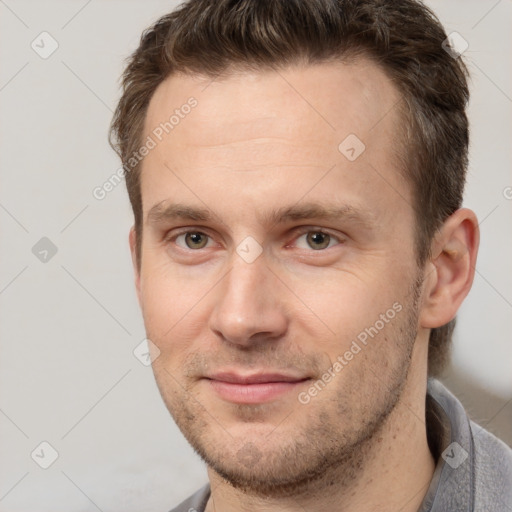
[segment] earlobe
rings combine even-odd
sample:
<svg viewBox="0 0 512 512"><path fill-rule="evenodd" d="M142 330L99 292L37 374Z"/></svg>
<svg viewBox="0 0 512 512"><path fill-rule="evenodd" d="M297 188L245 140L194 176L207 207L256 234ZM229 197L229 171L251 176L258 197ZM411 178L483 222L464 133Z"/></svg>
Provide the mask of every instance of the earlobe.
<svg viewBox="0 0 512 512"><path fill-rule="evenodd" d="M138 260L137 251L137 234L134 226L131 227L129 234L129 243L132 261L133 268L134 272L135 284L139 305L141 305L141 299L140 276L140 268Z"/></svg>
<svg viewBox="0 0 512 512"><path fill-rule="evenodd" d="M426 276L423 305L420 317L422 328L434 328L444 325L454 318L460 306L470 290L474 277L479 241L479 231L477 218L473 211L465 208L458 210L447 219L432 242L432 256L429 264L430 274Z"/></svg>

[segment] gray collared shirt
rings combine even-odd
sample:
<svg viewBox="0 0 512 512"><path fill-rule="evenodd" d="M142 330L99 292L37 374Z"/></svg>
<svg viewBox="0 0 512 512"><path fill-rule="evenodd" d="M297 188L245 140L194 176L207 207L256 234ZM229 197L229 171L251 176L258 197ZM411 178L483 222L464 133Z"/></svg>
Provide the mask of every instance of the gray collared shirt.
<svg viewBox="0 0 512 512"><path fill-rule="evenodd" d="M429 379L426 401L427 434L430 448L437 462L431 483L418 512L512 512L512 449L500 440L469 419L462 405L438 380ZM204 512L210 493L210 486L207 484L170 512Z"/></svg>

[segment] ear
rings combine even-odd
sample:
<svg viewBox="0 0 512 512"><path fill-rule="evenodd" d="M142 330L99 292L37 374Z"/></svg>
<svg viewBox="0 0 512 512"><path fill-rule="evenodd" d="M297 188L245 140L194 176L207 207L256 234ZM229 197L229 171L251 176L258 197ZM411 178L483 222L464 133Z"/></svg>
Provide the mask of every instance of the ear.
<svg viewBox="0 0 512 512"><path fill-rule="evenodd" d="M140 270L139 263L137 255L137 234L134 226L131 227L129 234L129 243L135 279L135 284L139 305L142 305L141 298L140 275Z"/></svg>
<svg viewBox="0 0 512 512"><path fill-rule="evenodd" d="M435 328L446 324L454 318L461 304L467 295L473 283L477 255L479 243L479 230L478 223L475 213L468 209L464 208L458 210L447 219L433 240L431 250L432 255L425 268L424 297L423 305L420 317L420 325L425 328Z"/></svg>

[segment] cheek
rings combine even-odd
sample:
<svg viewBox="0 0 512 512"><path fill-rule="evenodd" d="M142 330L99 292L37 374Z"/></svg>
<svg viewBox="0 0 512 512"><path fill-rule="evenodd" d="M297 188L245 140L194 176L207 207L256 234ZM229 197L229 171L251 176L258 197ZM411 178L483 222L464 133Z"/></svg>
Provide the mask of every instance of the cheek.
<svg viewBox="0 0 512 512"><path fill-rule="evenodd" d="M207 322L204 295L209 287L205 282L192 282L177 275L172 275L168 272L153 271L145 273L141 282L141 292L143 316L148 338L159 347L162 356L167 357L171 355L175 357L189 347L193 346L193 341L199 337Z"/></svg>
<svg viewBox="0 0 512 512"><path fill-rule="evenodd" d="M352 339L363 330L378 321L381 315L391 308L396 301L400 301L403 296L403 279L399 286L396 279L394 285L387 283L385 279L380 280L378 275L366 275L364 279L359 275L346 272L340 272L327 277L306 283L295 285L295 293L307 307L309 313L307 317L315 320L316 329L311 323L308 327L318 332L322 329L329 333L334 344L339 344ZM303 322L304 318L298 322Z"/></svg>

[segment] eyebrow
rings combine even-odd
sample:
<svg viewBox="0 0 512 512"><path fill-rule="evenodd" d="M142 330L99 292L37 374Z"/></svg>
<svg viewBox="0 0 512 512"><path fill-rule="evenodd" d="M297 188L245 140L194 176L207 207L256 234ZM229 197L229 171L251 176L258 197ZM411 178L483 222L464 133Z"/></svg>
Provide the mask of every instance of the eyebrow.
<svg viewBox="0 0 512 512"><path fill-rule="evenodd" d="M369 228L374 224L374 214L368 210L364 210L351 205L329 205L309 202L298 205L286 206L273 210L266 214L257 216L261 223L268 226L294 221L311 219L328 220L348 220ZM176 220L200 222L210 222L219 218L207 208L195 207L179 203L166 204L166 200L151 207L146 218L148 224L159 224Z"/></svg>
<svg viewBox="0 0 512 512"><path fill-rule="evenodd" d="M164 201L153 206L149 211L147 217L147 222L150 224L158 224L166 221L177 220L186 220L207 222L211 220L213 216L209 210L205 208L198 208L178 203L174 203L166 205Z"/></svg>

